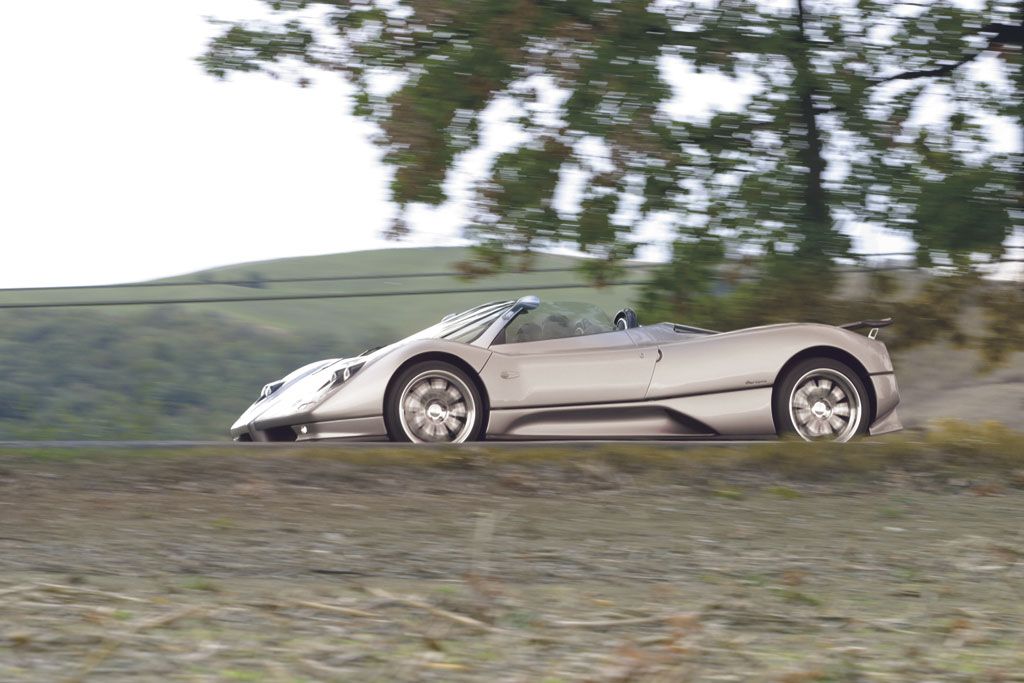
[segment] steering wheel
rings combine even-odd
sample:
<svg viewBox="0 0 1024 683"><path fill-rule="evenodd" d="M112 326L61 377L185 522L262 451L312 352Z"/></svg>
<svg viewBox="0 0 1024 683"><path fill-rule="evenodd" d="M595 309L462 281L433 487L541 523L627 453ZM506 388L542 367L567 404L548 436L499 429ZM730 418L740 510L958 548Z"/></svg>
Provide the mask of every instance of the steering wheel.
<svg viewBox="0 0 1024 683"><path fill-rule="evenodd" d="M639 324L636 312L632 309L626 308L620 311L615 315L614 322L615 328L618 330L625 330L639 327Z"/></svg>

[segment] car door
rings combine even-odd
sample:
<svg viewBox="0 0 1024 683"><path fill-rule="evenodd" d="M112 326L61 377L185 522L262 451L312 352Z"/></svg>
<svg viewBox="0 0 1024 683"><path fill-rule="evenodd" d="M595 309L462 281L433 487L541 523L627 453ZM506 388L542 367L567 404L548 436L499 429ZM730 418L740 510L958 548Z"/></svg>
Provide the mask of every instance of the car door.
<svg viewBox="0 0 1024 683"><path fill-rule="evenodd" d="M778 360L778 348L766 343L761 345L750 339L749 333L744 331L710 335L689 333L685 331L675 332L672 325L656 325L629 330L637 345L654 345L659 357L646 397L655 400L686 395L708 394L771 387L775 374L786 358L785 354Z"/></svg>
<svg viewBox="0 0 1024 683"><path fill-rule="evenodd" d="M639 347L625 330L544 340L494 344L490 348L493 354L480 374L489 391L491 408L495 410L549 406L565 406L637 401L644 398L658 358L657 347Z"/></svg>

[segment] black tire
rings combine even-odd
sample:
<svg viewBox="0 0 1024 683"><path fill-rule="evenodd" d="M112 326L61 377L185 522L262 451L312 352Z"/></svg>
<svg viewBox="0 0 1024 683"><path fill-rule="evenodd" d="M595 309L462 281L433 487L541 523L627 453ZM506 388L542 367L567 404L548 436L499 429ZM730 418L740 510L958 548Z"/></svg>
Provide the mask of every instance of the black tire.
<svg viewBox="0 0 1024 683"><path fill-rule="evenodd" d="M480 440L486 423L485 405L476 383L467 373L455 365L441 361L426 361L409 366L398 375L385 399L385 422L389 438L397 442L464 442ZM461 421L460 410L464 410L465 418L456 430L452 425ZM440 380L448 385L443 389L435 388ZM420 395L415 393L425 386ZM403 399L407 402L403 410ZM458 397L453 396L452 389Z"/></svg>
<svg viewBox="0 0 1024 683"><path fill-rule="evenodd" d="M777 385L773 398L773 411L777 432L781 436L794 436L807 440L846 441L868 433L873 409L870 396L863 382L854 370L844 363L828 357L818 357L802 360L788 370ZM837 387L845 399L835 400L835 394L814 388L813 382L820 387L831 381L833 387ZM850 427L853 417L848 418L841 413L847 409L852 417L856 408L856 426ZM804 407L799 404L808 402L809 395L815 404ZM833 422L844 422L842 429L835 427ZM814 433L822 429L830 429L831 433Z"/></svg>

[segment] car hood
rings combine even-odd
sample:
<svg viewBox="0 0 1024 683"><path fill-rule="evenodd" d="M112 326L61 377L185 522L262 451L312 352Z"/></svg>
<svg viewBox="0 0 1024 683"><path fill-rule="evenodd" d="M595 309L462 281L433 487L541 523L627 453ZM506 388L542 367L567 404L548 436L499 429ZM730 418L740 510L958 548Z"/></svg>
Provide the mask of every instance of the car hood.
<svg viewBox="0 0 1024 683"><path fill-rule="evenodd" d="M396 348L401 342L360 355L346 358L325 359L304 365L280 379L266 384L261 394L235 422L232 429L244 426L266 413L283 411L294 412L299 410L313 399L333 380L335 373L347 367L368 364Z"/></svg>

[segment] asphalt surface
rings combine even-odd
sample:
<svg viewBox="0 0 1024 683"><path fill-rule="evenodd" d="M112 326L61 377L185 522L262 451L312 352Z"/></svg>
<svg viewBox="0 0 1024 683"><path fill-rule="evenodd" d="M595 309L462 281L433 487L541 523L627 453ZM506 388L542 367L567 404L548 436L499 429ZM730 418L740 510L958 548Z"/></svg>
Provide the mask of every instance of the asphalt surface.
<svg viewBox="0 0 1024 683"><path fill-rule="evenodd" d="M685 448L762 443L768 439L756 440L612 440L538 441L491 441L460 444L439 444L433 445L380 441L376 442L336 441L292 442L180 441L171 440L135 441L53 440L25 441L0 441L0 449L24 448L61 449L168 449L211 448L245 450L254 449L337 448L341 446L354 449L378 449L384 446L397 449L472 448L480 446L506 448L525 448L543 446L556 446L583 448L609 444L627 444L645 446L665 446L670 445Z"/></svg>

